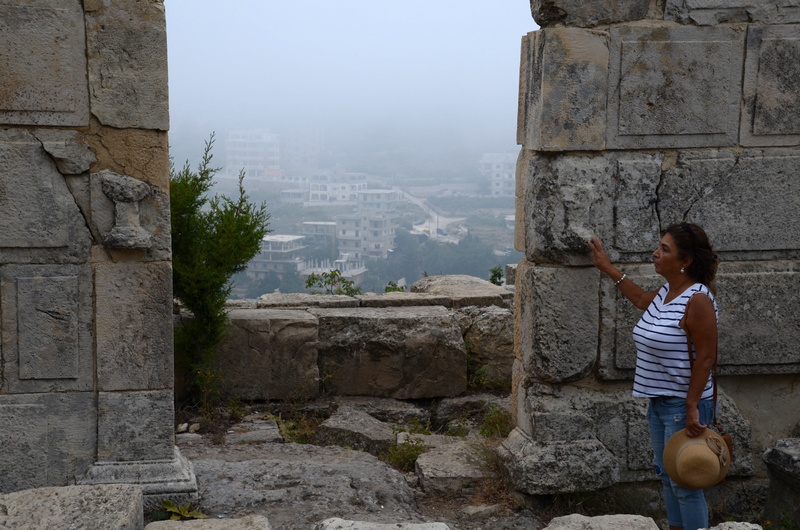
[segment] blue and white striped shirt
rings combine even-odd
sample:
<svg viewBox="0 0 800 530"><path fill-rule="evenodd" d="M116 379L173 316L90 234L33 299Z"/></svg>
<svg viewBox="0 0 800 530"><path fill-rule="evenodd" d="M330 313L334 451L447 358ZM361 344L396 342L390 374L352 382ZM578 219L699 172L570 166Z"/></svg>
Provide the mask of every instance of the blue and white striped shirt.
<svg viewBox="0 0 800 530"><path fill-rule="evenodd" d="M633 339L636 345L637 357L633 389L633 397L662 397L667 396L683 398L687 395L691 373L691 368L687 348L686 333L680 326L680 322L684 315L688 301L695 293L703 293L711 299L718 319L717 305L713 295L705 285L696 282L668 304L664 302L668 292L668 283L662 287L633 330ZM710 376L702 395L702 399L710 399L713 395L713 385Z"/></svg>

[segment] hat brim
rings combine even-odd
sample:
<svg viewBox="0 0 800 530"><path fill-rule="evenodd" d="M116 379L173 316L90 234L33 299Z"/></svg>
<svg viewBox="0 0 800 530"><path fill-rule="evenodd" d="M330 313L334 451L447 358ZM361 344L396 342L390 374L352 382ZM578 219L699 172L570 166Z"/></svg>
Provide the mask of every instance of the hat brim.
<svg viewBox="0 0 800 530"><path fill-rule="evenodd" d="M730 465L730 455L726 445L720 435L708 427L702 434L696 437L689 437L685 429L678 431L668 440L663 453L663 461L665 470L671 479L680 486L689 489L703 489L719 483L726 475Z"/></svg>

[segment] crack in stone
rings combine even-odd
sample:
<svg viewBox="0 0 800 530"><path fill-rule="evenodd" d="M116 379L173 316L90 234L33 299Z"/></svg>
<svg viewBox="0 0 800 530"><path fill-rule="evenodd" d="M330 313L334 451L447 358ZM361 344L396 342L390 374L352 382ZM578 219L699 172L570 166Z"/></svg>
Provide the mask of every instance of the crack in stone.
<svg viewBox="0 0 800 530"><path fill-rule="evenodd" d="M695 193L695 198L690 203L682 215L682 220L685 221L689 218L691 211L696 204L714 192L719 184L722 182L728 182L730 177L731 177L738 167L740 159L738 152L735 156L733 165L727 173L721 178L717 178L708 191L701 190L694 187Z"/></svg>

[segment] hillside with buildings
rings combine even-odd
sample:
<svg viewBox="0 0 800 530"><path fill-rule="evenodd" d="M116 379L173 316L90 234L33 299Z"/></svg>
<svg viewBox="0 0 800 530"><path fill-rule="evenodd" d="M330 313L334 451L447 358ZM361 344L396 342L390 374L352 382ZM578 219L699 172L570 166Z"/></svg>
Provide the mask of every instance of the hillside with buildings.
<svg viewBox="0 0 800 530"><path fill-rule="evenodd" d="M225 193L234 189L241 171L245 174L245 187L254 200L266 202L271 213L270 232L264 239L261 252L235 280L233 296L251 297L270 292L303 292L306 279L312 274L337 270L357 287L376 288L391 281L403 285L412 283L428 271L386 262L409 261L414 254L418 263L425 261L419 254L457 254L458 249L440 250L434 245L458 245L466 236L473 235L467 243L473 251L484 243L478 255L465 258L435 259L438 274L468 273L457 264L487 264L486 255L497 260L486 269L472 272L488 278L488 268L506 263L513 243L514 171L516 155L512 153L491 153L475 154L471 171L435 179L421 173L382 175L364 171L351 171L347 164L364 167L364 154L347 157L330 157L319 130L308 128L301 133L282 135L263 130L233 131L222 141L224 148L224 169L216 184L216 191ZM398 248L397 237L400 232L407 233L406 245ZM454 270L444 270L448 261L456 264Z"/></svg>

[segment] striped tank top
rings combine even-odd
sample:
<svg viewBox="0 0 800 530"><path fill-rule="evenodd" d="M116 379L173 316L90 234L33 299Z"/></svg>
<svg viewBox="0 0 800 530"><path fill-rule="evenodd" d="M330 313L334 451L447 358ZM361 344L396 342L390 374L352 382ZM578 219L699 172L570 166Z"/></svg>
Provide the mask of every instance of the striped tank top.
<svg viewBox="0 0 800 530"><path fill-rule="evenodd" d="M691 372L687 349L686 333L680 326L680 322L684 315L688 301L695 293L703 293L711 299L718 319L717 305L713 295L705 285L698 283L691 286L669 303L664 302L668 292L668 283L662 287L633 330L633 338L637 351L637 358L634 378L633 397L659 397L668 396L686 398ZM713 384L710 376L702 394L702 399L711 399L713 395Z"/></svg>

